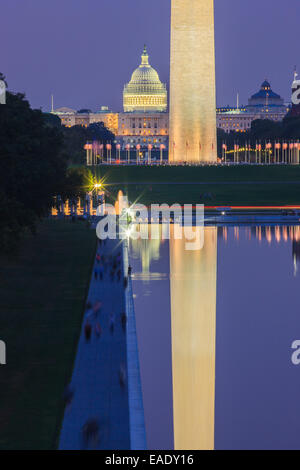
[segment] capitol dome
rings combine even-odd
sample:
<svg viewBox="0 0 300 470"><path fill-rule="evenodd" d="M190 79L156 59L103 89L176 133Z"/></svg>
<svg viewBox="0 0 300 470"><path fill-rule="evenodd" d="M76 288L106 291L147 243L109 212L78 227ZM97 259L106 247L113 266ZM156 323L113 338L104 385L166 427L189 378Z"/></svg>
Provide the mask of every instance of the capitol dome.
<svg viewBox="0 0 300 470"><path fill-rule="evenodd" d="M123 99L124 112L165 112L167 108L167 92L166 85L161 83L159 76L155 69L150 66L149 61L149 57L145 46L144 49L140 66L133 72L130 82L124 86Z"/></svg>

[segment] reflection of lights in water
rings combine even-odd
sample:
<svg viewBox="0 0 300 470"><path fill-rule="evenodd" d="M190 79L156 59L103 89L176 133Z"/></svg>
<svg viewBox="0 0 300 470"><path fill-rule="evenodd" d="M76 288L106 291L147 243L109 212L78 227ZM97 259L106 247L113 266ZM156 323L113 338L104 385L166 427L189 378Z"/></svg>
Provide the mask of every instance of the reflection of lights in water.
<svg viewBox="0 0 300 470"><path fill-rule="evenodd" d="M252 232L260 243L264 239L268 244L272 244L274 239L278 244L282 241L287 242L290 240L293 244L292 248L293 254L293 258L294 274L297 275L298 271L298 264L300 260L300 226L275 226L254 226L250 230L248 226L245 229L246 239L252 240L251 239ZM228 239L228 235L232 229L232 228L223 227L219 233L222 234L223 240L227 243ZM238 227L233 227L234 239L238 239Z"/></svg>
<svg viewBox="0 0 300 470"><path fill-rule="evenodd" d="M272 234L271 229L272 228L268 227L266 229L266 239L269 244L272 242Z"/></svg>
<svg viewBox="0 0 300 470"><path fill-rule="evenodd" d="M295 278L297 276L298 268L298 264L296 255L295 254L293 258L294 264L294 274Z"/></svg>
<svg viewBox="0 0 300 470"><path fill-rule="evenodd" d="M234 236L236 240L239 240L239 227L234 227Z"/></svg>
<svg viewBox="0 0 300 470"><path fill-rule="evenodd" d="M147 240L139 239L141 240L135 240L131 239L130 242L132 247L133 253L135 258L141 259L142 263L142 271L144 274L149 273L151 261L160 259L160 245L162 242L162 225L158 224L142 224L144 230L147 229L149 239ZM157 239L151 237L151 226L153 231L158 231L158 235Z"/></svg>

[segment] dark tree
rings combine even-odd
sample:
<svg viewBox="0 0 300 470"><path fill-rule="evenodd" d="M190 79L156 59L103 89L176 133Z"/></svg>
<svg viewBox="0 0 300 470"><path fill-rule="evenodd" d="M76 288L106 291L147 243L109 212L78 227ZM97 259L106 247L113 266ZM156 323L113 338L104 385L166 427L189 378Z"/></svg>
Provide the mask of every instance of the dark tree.
<svg viewBox="0 0 300 470"><path fill-rule="evenodd" d="M63 152L68 161L69 164L85 164L86 160L86 154L83 146L89 141L97 141L104 144L110 143L114 146L115 135L106 128L102 122L89 125L87 128L78 125L70 128L66 127L62 127L64 137Z"/></svg>
<svg viewBox="0 0 300 470"><path fill-rule="evenodd" d="M67 175L67 162L61 152L63 141L62 128L55 125L49 123L49 119L39 110L32 110L24 95L7 92L6 105L0 105L0 245L0 249L7 249L13 247L19 239L21 233L26 229L34 231L37 220L48 215L53 204L54 196L63 192L67 182L71 188L72 175ZM75 182L75 187L79 182L78 177Z"/></svg>

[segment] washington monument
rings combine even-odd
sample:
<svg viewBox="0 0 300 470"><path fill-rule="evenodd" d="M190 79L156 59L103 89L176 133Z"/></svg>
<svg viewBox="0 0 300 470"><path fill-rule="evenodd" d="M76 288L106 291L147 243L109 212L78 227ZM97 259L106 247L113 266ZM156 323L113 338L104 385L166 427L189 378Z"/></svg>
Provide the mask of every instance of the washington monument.
<svg viewBox="0 0 300 470"><path fill-rule="evenodd" d="M214 0L171 0L171 54L170 77L170 121L169 158L170 162L212 162L217 161L216 124L215 60L214 21Z"/></svg>

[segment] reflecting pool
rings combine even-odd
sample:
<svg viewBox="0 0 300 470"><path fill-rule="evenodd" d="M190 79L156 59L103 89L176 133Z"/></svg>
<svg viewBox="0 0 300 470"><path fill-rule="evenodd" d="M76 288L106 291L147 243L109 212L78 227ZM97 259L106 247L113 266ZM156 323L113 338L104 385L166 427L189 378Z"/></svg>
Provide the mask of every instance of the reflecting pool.
<svg viewBox="0 0 300 470"><path fill-rule="evenodd" d="M300 256L300 226L269 226L229 227L204 227L204 247L197 251L186 251L184 242L171 236L171 240L130 240L130 261L133 268L133 285L148 449L300 449L300 366L292 363L292 343L300 337L300 271L298 267Z"/></svg>

